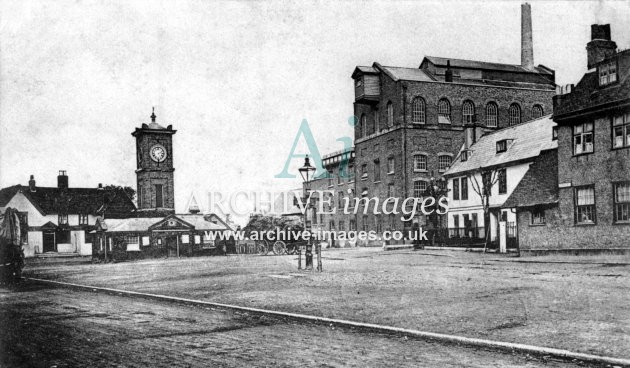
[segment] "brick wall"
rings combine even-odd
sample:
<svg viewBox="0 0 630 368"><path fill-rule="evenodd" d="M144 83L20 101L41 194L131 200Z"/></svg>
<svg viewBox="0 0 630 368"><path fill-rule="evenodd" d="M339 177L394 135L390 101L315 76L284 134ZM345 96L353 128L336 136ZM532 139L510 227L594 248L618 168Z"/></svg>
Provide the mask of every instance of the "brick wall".
<svg viewBox="0 0 630 368"><path fill-rule="evenodd" d="M393 184L396 196L405 198L413 195L413 180L428 180L432 177L439 177L438 156L442 153L450 153L454 159L464 141L464 135L462 121L462 103L467 100L473 101L478 121L485 121L485 107L488 102L494 102L499 106L498 127L508 126L508 109L511 103L517 102L521 107L523 122L532 119L532 108L536 103L542 106L545 114L551 113L554 91L498 87L450 83L395 81L381 72L381 100L373 105L355 103L355 114L359 122L355 128L355 145L356 157L355 166L357 178L355 184L357 196L367 187L369 197L377 196L383 201L387 196L389 184ZM418 96L422 97L426 104L426 124L412 124L411 101ZM438 124L437 103L440 98L447 98L451 105L451 124ZM413 155L417 152L427 153L427 170L423 172L413 172ZM387 127L387 102L391 102L394 110L394 126ZM388 157L395 157L395 173L391 175L386 174ZM367 137L362 135L361 120L362 115L366 116L369 128ZM374 162L377 158L380 162L380 181L374 181ZM368 230L374 230L375 220L371 212L367 217ZM395 230L402 230L406 226L397 215L395 222ZM364 163L368 166L368 179L361 179L361 167ZM357 229L363 229L363 215L357 215ZM389 228L389 220L385 214L380 220L387 222L382 225L383 230ZM380 129L374 132L375 114L379 117ZM406 156L403 161L403 142L406 142ZM401 128L405 123L408 128L405 133ZM403 169L407 174L405 183Z"/></svg>
<svg viewBox="0 0 630 368"><path fill-rule="evenodd" d="M557 249L596 249L629 248L630 224L614 223L613 182L630 181L630 148L612 149L611 115L607 115L588 119L579 119L565 125L558 126L558 171L559 195L559 205L546 210L547 222L546 226L529 226L531 211L519 212L519 241L522 250ZM575 187L593 184L595 191L595 202L596 224L581 225L575 223ZM573 156L573 125L587 121L594 122L594 153Z"/></svg>

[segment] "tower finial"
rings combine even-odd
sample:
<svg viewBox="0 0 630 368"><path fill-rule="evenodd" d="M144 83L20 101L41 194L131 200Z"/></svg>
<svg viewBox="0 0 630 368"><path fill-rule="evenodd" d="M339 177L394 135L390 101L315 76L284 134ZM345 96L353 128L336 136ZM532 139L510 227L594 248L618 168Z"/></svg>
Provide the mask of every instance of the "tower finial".
<svg viewBox="0 0 630 368"><path fill-rule="evenodd" d="M152 113L150 117L151 117L151 120L154 124L156 120L155 109L156 108L152 107Z"/></svg>

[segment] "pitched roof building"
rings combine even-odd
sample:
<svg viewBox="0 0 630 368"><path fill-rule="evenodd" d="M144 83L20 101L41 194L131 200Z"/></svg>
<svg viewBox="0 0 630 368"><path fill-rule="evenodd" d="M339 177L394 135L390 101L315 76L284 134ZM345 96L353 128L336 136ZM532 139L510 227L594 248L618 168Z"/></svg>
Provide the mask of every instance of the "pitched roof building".
<svg viewBox="0 0 630 368"><path fill-rule="evenodd" d="M627 238L630 221L630 50L618 51L616 43L611 39L610 25L593 24L591 28L591 39L587 44L586 66L588 70L576 85L570 85L560 89L560 94L554 97L553 119L557 124L557 206L546 205L546 198L554 195L553 190L544 190L539 200L523 198L514 201L518 204L528 204L517 210L519 221L519 242L522 252L534 253L551 252L630 252L630 247ZM552 183L541 182L545 188Z"/></svg>
<svg viewBox="0 0 630 368"><path fill-rule="evenodd" d="M485 245L486 228L489 228L489 238L500 251L518 250L517 236L519 229L514 208L526 205L531 205L530 201L550 203L556 203L558 197L554 195L556 168L553 164L558 142L554 138L554 130L555 124L549 115L541 118L486 134L471 144L465 143L450 168L443 175L448 179L449 199L448 225L449 229L448 241L461 242L463 237L470 244ZM489 212L486 217L484 209L486 194L484 190L487 185L491 188L487 200ZM505 222L507 231L500 233L499 222Z"/></svg>

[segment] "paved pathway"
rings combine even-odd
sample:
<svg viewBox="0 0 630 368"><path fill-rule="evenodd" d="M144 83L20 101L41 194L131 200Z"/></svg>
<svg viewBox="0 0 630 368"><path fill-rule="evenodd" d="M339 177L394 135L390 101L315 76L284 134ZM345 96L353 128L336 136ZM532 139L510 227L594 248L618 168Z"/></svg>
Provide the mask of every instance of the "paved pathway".
<svg viewBox="0 0 630 368"><path fill-rule="evenodd" d="M207 309L177 304L65 289L57 289L26 283L12 290L0 289L0 366L17 367L170 367L318 366L323 367L419 366L434 367L569 367L570 363L537 359L525 356L440 344L397 337L315 325L228 311Z"/></svg>

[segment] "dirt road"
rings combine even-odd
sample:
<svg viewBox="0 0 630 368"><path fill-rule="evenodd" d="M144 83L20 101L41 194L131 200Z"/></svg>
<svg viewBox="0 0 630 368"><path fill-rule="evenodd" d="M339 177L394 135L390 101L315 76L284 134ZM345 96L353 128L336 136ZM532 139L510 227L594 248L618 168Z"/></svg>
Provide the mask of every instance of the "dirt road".
<svg viewBox="0 0 630 368"><path fill-rule="evenodd" d="M398 366L455 367L568 367L570 363L496 352L370 333L315 325L222 310L217 310L97 293L50 288L28 282L15 289L0 289L0 360L3 367L241 367L321 366L354 367Z"/></svg>

